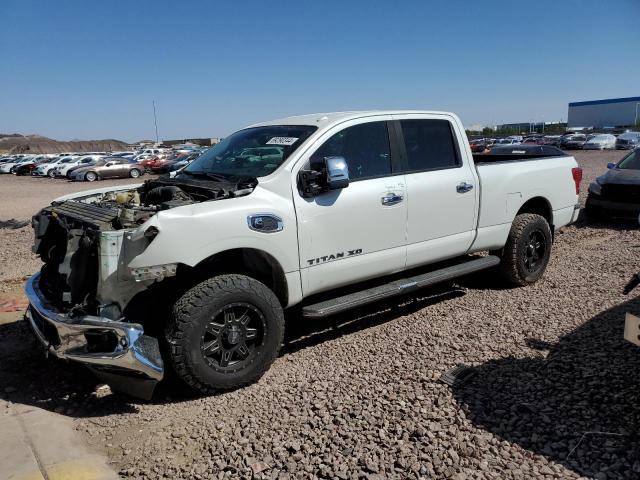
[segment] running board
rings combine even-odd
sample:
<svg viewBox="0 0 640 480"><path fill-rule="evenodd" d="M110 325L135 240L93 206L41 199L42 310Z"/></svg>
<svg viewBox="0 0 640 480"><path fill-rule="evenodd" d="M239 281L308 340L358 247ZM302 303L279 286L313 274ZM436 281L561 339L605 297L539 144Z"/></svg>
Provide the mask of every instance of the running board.
<svg viewBox="0 0 640 480"><path fill-rule="evenodd" d="M306 306L302 310L302 316L308 318L318 318L323 317L385 299L450 280L498 265L500 261L498 256L489 255L437 270L407 278L395 280L389 283Z"/></svg>

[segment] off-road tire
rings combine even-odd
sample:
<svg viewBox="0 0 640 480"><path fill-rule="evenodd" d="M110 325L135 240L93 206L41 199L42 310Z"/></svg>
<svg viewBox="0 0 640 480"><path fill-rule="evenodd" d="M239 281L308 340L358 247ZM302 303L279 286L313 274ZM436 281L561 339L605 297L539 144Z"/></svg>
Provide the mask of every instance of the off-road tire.
<svg viewBox="0 0 640 480"><path fill-rule="evenodd" d="M545 218L536 214L525 213L515 216L506 244L500 254L501 258L499 269L502 276L506 282L512 286L526 286L534 283L542 277L549 261L553 239L550 227ZM536 231L544 240L544 253L540 258L536 268L532 271L527 270L525 259L531 236Z"/></svg>
<svg viewBox="0 0 640 480"><path fill-rule="evenodd" d="M217 390L234 389L257 381L268 369L276 358L283 340L284 332L284 317L283 310L278 299L270 289L260 282L247 276L235 274L227 274L214 277L199 284L187 291L175 304L165 332L171 365L177 377L193 389L206 395ZM201 343L206 327L212 319L214 314L227 306L239 302L251 304L261 313L265 326L265 331L260 345L255 346L255 356L250 363L238 371L232 372L219 372L209 366L201 351Z"/></svg>
<svg viewBox="0 0 640 480"><path fill-rule="evenodd" d="M85 180L89 182L92 182L98 180L98 175L94 172L87 172L84 176Z"/></svg>
<svg viewBox="0 0 640 480"><path fill-rule="evenodd" d="M139 178L141 175L141 171L135 168L134 168L130 170L129 175L132 178Z"/></svg>

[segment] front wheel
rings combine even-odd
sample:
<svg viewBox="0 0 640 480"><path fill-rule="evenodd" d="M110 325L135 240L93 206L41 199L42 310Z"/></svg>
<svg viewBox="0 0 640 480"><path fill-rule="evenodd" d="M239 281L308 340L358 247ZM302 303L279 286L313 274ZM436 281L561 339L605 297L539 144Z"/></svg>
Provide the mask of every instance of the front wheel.
<svg viewBox="0 0 640 480"><path fill-rule="evenodd" d="M526 213L517 215L514 220L505 246L501 254L501 260L500 269L503 276L508 283L514 286L526 286L534 283L542 277L549 261L552 244L552 236L550 227L545 218L539 215Z"/></svg>
<svg viewBox="0 0 640 480"><path fill-rule="evenodd" d="M85 180L91 182L97 180L97 174L94 172L87 172L85 175Z"/></svg>
<svg viewBox="0 0 640 480"><path fill-rule="evenodd" d="M141 172L137 169L133 168L134 169L131 169L129 174L131 178L137 178L140 176Z"/></svg>
<svg viewBox="0 0 640 480"><path fill-rule="evenodd" d="M231 274L215 277L198 284L181 297L174 306L173 313L166 331L166 337L169 347L170 359L177 376L192 388L202 393L235 388L257 381L273 362L277 356L284 334L284 317L282 308L275 294L261 282L243 275Z"/></svg>

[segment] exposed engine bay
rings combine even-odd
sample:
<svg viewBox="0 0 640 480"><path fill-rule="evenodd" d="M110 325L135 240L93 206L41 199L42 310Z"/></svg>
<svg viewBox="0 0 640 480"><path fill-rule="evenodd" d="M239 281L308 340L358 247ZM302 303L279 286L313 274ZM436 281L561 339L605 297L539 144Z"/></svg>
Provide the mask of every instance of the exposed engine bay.
<svg viewBox="0 0 640 480"><path fill-rule="evenodd" d="M71 315L98 315L116 320L121 319L125 305L138 293L154 282L176 274L176 265L138 272L130 272L127 267L131 260L144 251L159 232L152 226L143 231L139 227L159 212L204 202L234 198L250 194L258 183L256 179L245 179L240 182L192 178L184 176L173 178L164 177L149 181L135 188L82 195L66 200L54 202L32 218L35 237L33 251L40 256L44 264L41 271L40 287L52 304Z"/></svg>

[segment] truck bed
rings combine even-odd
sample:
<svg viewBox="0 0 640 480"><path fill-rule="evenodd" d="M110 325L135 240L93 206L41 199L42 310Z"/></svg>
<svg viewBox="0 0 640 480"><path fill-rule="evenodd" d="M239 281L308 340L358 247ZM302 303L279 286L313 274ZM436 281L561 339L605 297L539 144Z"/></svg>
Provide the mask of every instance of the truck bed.
<svg viewBox="0 0 640 480"><path fill-rule="evenodd" d="M548 221L551 225L557 228L571 222L577 201L575 184L572 175L572 168L579 166L572 156L546 156L538 154L530 155L500 155L481 154L473 156L480 184L479 206L480 205L476 240L471 251L490 250L504 246L515 216L525 202L534 199L550 209Z"/></svg>
<svg viewBox="0 0 640 480"><path fill-rule="evenodd" d="M564 157L557 155L535 154L473 154L473 160L476 165L486 163L506 162L523 161L541 159L559 158Z"/></svg>

